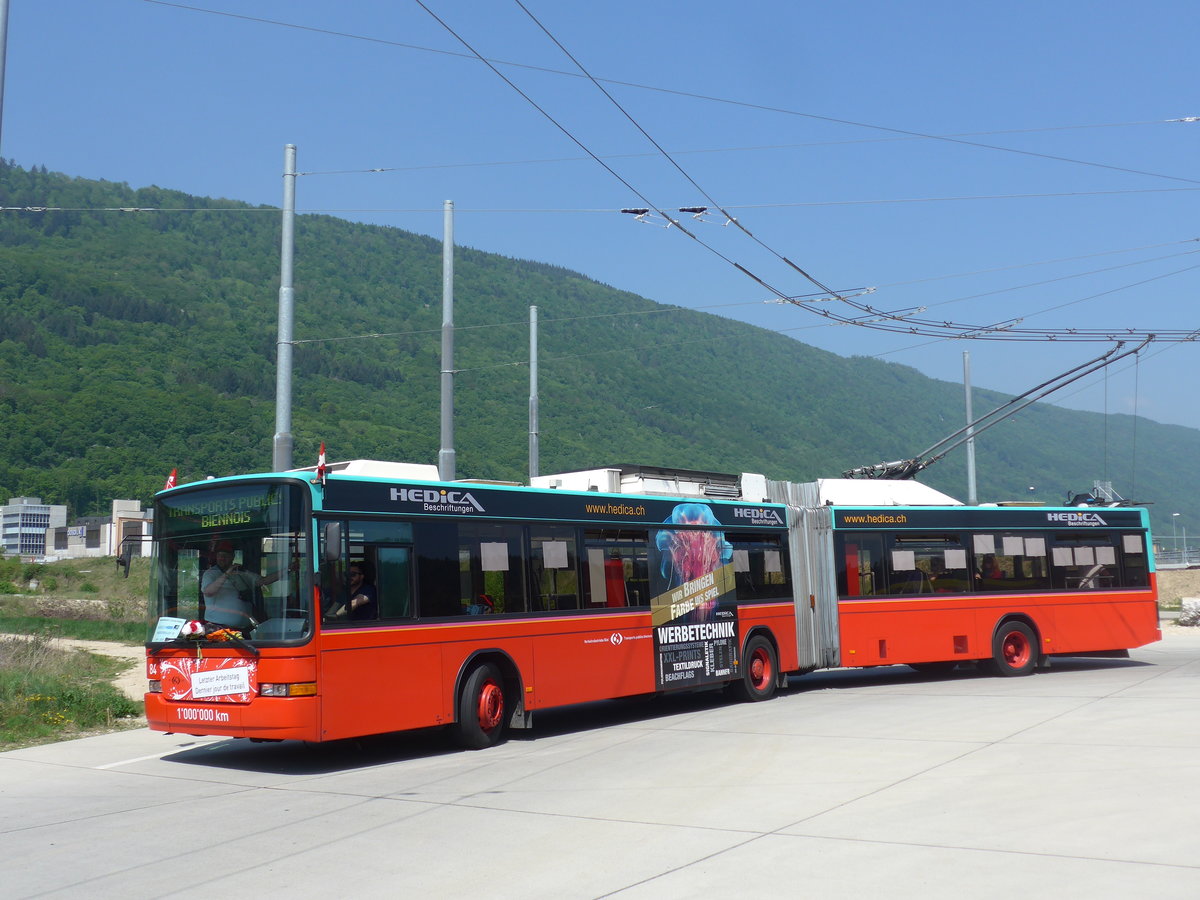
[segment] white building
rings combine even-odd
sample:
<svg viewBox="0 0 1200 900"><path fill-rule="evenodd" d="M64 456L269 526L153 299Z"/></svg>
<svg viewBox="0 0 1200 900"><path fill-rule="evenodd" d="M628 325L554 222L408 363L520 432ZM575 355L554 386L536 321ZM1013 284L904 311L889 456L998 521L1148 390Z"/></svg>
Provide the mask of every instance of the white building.
<svg viewBox="0 0 1200 900"><path fill-rule="evenodd" d="M113 500L111 516L80 517L72 526L66 526L64 517L62 524L44 531L45 557L55 559L90 557L112 557L120 554L122 541L128 540L134 556L142 555L143 544L152 535L152 510L143 510L139 500Z"/></svg>
<svg viewBox="0 0 1200 900"><path fill-rule="evenodd" d="M39 497L17 497L10 499L7 505L0 507L0 543L6 556L41 556L45 554L47 529L66 526L67 506L44 504Z"/></svg>

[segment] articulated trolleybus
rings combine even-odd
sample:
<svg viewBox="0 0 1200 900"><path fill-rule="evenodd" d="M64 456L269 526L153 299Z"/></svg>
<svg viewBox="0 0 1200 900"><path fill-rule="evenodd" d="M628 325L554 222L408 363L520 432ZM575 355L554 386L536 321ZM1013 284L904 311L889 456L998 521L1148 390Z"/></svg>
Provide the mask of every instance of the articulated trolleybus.
<svg viewBox="0 0 1200 900"><path fill-rule="evenodd" d="M221 478L164 490L156 499L146 710L151 729L272 740L320 741L447 725L467 747L491 746L510 728L527 728L538 709L603 699L718 686L749 700L769 699L786 676L825 667L903 664L936 673L970 661L1007 676L1027 675L1050 655L1119 655L1160 638L1147 512L1134 508L967 507L916 482L827 480L797 485L763 478L627 466L535 478L533 486L438 481L435 467L361 460L331 465L322 478L309 470Z"/></svg>

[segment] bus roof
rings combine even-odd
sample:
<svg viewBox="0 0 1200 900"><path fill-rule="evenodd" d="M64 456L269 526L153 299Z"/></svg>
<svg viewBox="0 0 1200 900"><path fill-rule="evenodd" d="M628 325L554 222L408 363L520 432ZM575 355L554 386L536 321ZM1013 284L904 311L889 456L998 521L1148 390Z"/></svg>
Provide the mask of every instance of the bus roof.
<svg viewBox="0 0 1200 900"><path fill-rule="evenodd" d="M863 479L819 479L816 481L820 505L877 507L882 506L962 506L961 501L923 484L910 480Z"/></svg>

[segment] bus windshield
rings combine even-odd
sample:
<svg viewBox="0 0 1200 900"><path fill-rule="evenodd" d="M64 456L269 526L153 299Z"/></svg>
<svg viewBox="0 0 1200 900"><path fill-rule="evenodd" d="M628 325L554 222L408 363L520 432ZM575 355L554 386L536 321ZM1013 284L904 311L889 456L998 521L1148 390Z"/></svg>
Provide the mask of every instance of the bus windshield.
<svg viewBox="0 0 1200 900"><path fill-rule="evenodd" d="M238 482L180 491L161 498L156 503L148 642L159 643L217 634L255 642L298 642L311 636L313 630L310 550L304 488L299 484Z"/></svg>

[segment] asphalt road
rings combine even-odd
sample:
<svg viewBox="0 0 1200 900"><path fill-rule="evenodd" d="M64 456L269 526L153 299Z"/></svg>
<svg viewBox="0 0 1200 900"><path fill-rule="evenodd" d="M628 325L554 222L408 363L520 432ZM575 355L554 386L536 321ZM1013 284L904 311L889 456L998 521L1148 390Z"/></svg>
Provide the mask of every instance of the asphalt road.
<svg viewBox="0 0 1200 900"><path fill-rule="evenodd" d="M1056 660L1050 671L1013 680L966 672L935 680L902 667L806 675L770 703L726 705L711 694L605 704L539 715L534 731L480 753L452 750L438 731L319 746L265 745L131 731L0 754L0 897L78 897L382 897L657 898L770 896L972 898L1053 897L1200 898L1200 630L1169 628L1163 641L1122 660Z"/></svg>

